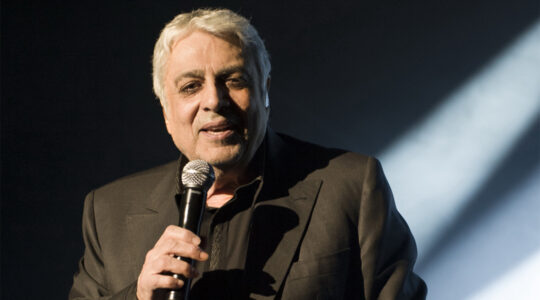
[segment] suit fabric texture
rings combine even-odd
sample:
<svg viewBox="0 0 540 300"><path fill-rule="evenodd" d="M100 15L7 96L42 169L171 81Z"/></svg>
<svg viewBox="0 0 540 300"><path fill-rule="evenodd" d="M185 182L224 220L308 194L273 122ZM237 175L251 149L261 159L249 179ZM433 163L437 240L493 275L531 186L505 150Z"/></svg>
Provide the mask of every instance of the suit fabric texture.
<svg viewBox="0 0 540 300"><path fill-rule="evenodd" d="M373 157L313 145L267 130L266 149L262 189L252 209L252 224L245 269L224 271L220 278L237 278L246 293L238 298L249 299L425 299L427 289L423 281L413 271L416 254L416 245L407 225L396 209L391 192L379 162ZM69 299L136 299L136 282L147 253L153 246L168 225L178 224L179 216L174 198L175 194L177 163L173 162L153 169L123 178L89 193L85 201L83 216L83 237L85 249L69 295Z"/></svg>

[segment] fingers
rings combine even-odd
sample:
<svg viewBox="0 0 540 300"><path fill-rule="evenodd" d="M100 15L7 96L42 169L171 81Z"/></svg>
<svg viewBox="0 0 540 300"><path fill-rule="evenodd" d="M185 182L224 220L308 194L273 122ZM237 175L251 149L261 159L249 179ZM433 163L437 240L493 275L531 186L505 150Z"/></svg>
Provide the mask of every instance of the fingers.
<svg viewBox="0 0 540 300"><path fill-rule="evenodd" d="M148 272L155 274L178 274L182 275L187 278L192 278L197 276L198 274L197 270L188 263L182 260L178 259L174 257L162 255L157 257L154 259L148 259Z"/></svg>
<svg viewBox="0 0 540 300"><path fill-rule="evenodd" d="M173 225L169 225L164 232L156 244L156 246L160 246L163 243L169 238L170 238L182 241L198 246L201 241L199 237L192 232L183 228Z"/></svg>
<svg viewBox="0 0 540 300"><path fill-rule="evenodd" d="M154 299L159 293L167 289L181 289L184 285L184 281L171 276L159 274L154 274L153 276L149 276L141 271L137 283L137 288L136 295L138 300L150 300Z"/></svg>
<svg viewBox="0 0 540 300"><path fill-rule="evenodd" d="M187 258L190 258L201 261L208 259L208 254L199 247L201 241L199 237L188 230L172 225L167 227L167 228L152 250L153 254L158 255L166 254L171 256L174 255Z"/></svg>
<svg viewBox="0 0 540 300"><path fill-rule="evenodd" d="M176 258L179 257L189 258L201 261L208 259L208 254L202 250L199 246L201 242L200 238L188 230L175 226L170 225L164 232L153 248L147 253L144 264L138 279L137 286L137 295L138 299L152 299L156 292L163 289L178 289L184 285L183 280L175 278L169 274L178 274L188 278L192 278L199 275L197 271L188 263Z"/></svg>
<svg viewBox="0 0 540 300"><path fill-rule="evenodd" d="M149 283L154 286L161 288L172 289L177 289L181 288L184 284L184 281L180 279L174 278L173 276L165 275L159 275L152 277Z"/></svg>

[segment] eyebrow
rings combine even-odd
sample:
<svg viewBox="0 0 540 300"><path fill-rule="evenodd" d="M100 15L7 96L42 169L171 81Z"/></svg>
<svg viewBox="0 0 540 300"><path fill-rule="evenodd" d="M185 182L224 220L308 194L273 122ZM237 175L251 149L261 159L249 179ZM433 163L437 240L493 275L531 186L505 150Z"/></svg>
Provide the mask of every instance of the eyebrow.
<svg viewBox="0 0 540 300"><path fill-rule="evenodd" d="M251 80L251 77L249 73L244 66L236 65L237 66L233 66L227 67L218 71L216 75L216 77L221 78L226 77L234 73L240 73L245 76L246 76L248 80Z"/></svg>
<svg viewBox="0 0 540 300"><path fill-rule="evenodd" d="M204 77L204 71L200 70L191 70L180 74L181 75L176 76L174 80L175 85L179 83L178 82L184 78L196 78L203 79Z"/></svg>
<svg viewBox="0 0 540 300"><path fill-rule="evenodd" d="M217 78L223 78L229 76L234 73L240 73L245 76L251 81L252 79L249 73L244 66L238 65L234 65L232 66L226 67L218 71L216 75ZM191 70L182 73L175 78L174 83L177 84L181 80L185 78L193 78L204 79L205 74L203 70Z"/></svg>

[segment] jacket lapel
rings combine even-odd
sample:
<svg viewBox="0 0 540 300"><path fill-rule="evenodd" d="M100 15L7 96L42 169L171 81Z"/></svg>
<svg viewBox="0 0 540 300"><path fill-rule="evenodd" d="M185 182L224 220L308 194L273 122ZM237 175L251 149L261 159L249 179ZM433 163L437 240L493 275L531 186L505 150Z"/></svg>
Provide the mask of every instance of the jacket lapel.
<svg viewBox="0 0 540 300"><path fill-rule="evenodd" d="M250 297L256 299L273 299L279 291L294 259L297 250L302 240L321 186L321 180L305 180L305 176L300 176L294 173L299 170L291 159L299 156L295 153L292 153L280 136L269 129L268 134L263 189L253 209L252 224L246 261L246 275Z"/></svg>
<svg viewBox="0 0 540 300"><path fill-rule="evenodd" d="M289 196L259 202L254 208L252 229L246 266L246 275L248 279L250 298L259 299L274 298L278 292L289 269L303 237L315 203L321 183L319 180L301 182L289 190Z"/></svg>
<svg viewBox="0 0 540 300"><path fill-rule="evenodd" d="M132 271L138 274L144 262L146 253L153 247L167 226L172 224L177 225L179 218L178 208L175 202L175 189L176 185L175 180L176 173L173 171L166 174L149 196L139 199L136 204L130 207L125 219L128 237L130 251L127 252L132 255L130 262Z"/></svg>

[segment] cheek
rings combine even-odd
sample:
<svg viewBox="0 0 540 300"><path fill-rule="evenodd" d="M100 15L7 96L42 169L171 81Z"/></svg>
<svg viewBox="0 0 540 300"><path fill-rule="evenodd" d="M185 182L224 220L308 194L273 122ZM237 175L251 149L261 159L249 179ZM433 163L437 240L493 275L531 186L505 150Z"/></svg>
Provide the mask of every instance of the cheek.
<svg viewBox="0 0 540 300"><path fill-rule="evenodd" d="M258 122L259 117L264 114L264 106L260 103L260 99L252 96L254 94L246 93L237 98L237 104L249 119L250 123Z"/></svg>
<svg viewBox="0 0 540 300"><path fill-rule="evenodd" d="M245 90L241 90L243 91L233 91L229 93L229 96L235 103L243 112L248 112L249 109L251 105L250 104L250 92Z"/></svg>
<svg viewBox="0 0 540 300"><path fill-rule="evenodd" d="M186 134L192 130L192 125L196 117L197 113L197 107L193 105L188 105L175 103L175 104L169 106L169 115L170 113L169 123L174 126L174 131L178 132L182 134Z"/></svg>

